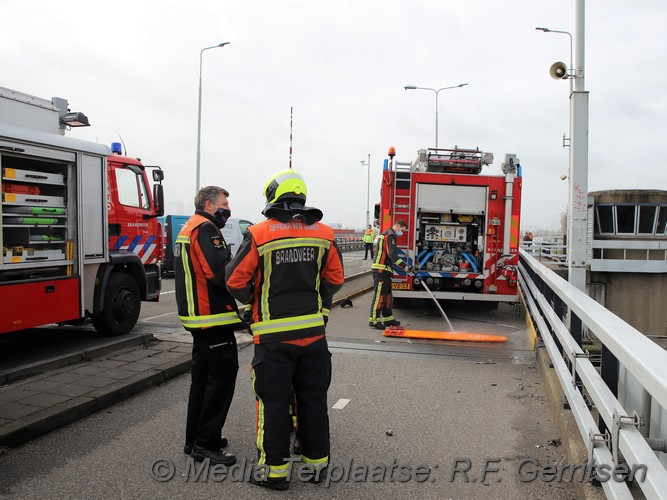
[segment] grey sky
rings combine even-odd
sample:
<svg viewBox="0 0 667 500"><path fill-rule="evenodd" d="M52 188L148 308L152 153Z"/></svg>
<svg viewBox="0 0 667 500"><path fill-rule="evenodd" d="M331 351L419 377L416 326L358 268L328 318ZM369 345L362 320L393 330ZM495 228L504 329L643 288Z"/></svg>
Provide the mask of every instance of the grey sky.
<svg viewBox="0 0 667 500"><path fill-rule="evenodd" d="M524 177L522 227L556 227L567 202L567 182L558 178L567 172L567 151L561 147L563 133L568 131L568 82L550 79L547 68L557 59L569 63L569 38L565 35L534 31L537 25L575 33L574 0L302 0L92 1L6 0L0 4L0 61L0 85L46 98L57 96L67 98L72 109L86 113L93 126L68 133L72 136L107 143L123 138L129 154L164 168L168 213L191 213L195 182L199 50L226 40L232 44L204 52L201 184L219 184L230 190L233 215L252 220L261 220L262 188L269 175L289 165L289 107L294 106L293 167L307 179L310 203L325 211L325 221L361 229L366 217L367 168L359 163L371 153L371 204L378 200L382 162L390 145L396 147L398 160L413 161L418 149L434 146L434 92L402 89L407 84L437 88L468 82L469 86L439 93L439 147L476 147L495 154L495 163L484 172L498 174L505 153L516 153L522 161ZM589 190L624 188L666 189L664 141L667 136L667 92L665 66L667 59L667 3L662 0L587 0L586 5L586 89L590 91Z"/></svg>

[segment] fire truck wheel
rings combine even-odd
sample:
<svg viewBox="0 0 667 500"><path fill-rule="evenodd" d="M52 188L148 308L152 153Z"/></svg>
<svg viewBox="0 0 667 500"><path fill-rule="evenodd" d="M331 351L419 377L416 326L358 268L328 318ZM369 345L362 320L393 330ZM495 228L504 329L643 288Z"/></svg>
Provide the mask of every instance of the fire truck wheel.
<svg viewBox="0 0 667 500"><path fill-rule="evenodd" d="M106 288L103 307L99 314L93 317L93 324L96 330L105 335L114 336L126 334L134 327L140 314L141 302L140 291L138 285L130 275L121 272L111 274Z"/></svg>

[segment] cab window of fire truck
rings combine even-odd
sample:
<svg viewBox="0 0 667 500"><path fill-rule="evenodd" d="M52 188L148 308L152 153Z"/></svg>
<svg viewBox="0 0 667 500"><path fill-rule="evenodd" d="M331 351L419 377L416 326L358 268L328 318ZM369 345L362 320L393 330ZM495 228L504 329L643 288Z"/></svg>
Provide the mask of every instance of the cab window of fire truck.
<svg viewBox="0 0 667 500"><path fill-rule="evenodd" d="M116 176L116 182L119 202L123 205L148 210L150 207L149 199L147 193L147 189L145 185L143 176L139 173L136 173L129 169L123 168L118 168L115 170Z"/></svg>

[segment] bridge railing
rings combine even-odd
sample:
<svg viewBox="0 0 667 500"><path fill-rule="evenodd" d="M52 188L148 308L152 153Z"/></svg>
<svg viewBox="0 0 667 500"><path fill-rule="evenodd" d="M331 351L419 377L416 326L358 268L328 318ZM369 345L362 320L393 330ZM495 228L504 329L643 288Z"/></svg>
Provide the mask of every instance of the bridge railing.
<svg viewBox="0 0 667 500"><path fill-rule="evenodd" d="M338 246L342 252L353 250L362 249L364 248L364 243L362 238L358 237L336 237L336 242Z"/></svg>
<svg viewBox="0 0 667 500"><path fill-rule="evenodd" d="M522 241L520 246L530 255L536 258L540 262L548 262L561 264L565 265L567 262L567 246L561 243L557 242L529 241Z"/></svg>
<svg viewBox="0 0 667 500"><path fill-rule="evenodd" d="M589 464L604 465L608 472L624 463L637 472L635 480L647 498L667 498L667 454L667 411L667 352L648 338L542 264L522 248L520 252L520 283L529 311L541 337L570 406L580 434L587 446ZM613 480L600 482L608 498L633 498L627 484ZM599 362L581 348L587 336L600 344Z"/></svg>

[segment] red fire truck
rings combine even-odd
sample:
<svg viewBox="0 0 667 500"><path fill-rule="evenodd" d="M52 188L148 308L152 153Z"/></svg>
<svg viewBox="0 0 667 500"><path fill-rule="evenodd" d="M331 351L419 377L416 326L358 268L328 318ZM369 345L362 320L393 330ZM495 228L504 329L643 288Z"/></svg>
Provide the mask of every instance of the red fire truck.
<svg viewBox="0 0 667 500"><path fill-rule="evenodd" d="M497 308L498 302L517 302L517 275L521 189L520 165L515 155L507 155L502 166L503 175L481 175L482 167L493 163L493 155L479 150L455 148L419 150L415 162L396 162L394 148L389 149L389 158L384 161L380 206L376 206L376 216L383 232L399 219L405 219L409 228L397 241L399 251L414 269L414 277L397 271L392 282L393 295L397 298L430 298L423 284L439 299L472 301L481 308Z"/></svg>
<svg viewBox="0 0 667 500"><path fill-rule="evenodd" d="M121 155L120 143L113 143L111 151L106 145L65 137L64 132L71 127L89 125L84 113L69 112L67 101L58 97L48 100L0 87L0 157L2 202L0 206L0 242L4 251L0 267L0 334L53 323L78 323L89 317L98 331L111 335L125 334L133 328L139 316L142 301L159 301L161 280L159 264L163 254L162 233L157 217L163 214L164 198L162 185L163 173L159 167L145 167L140 160ZM151 169L153 184L151 191L146 169Z"/></svg>

